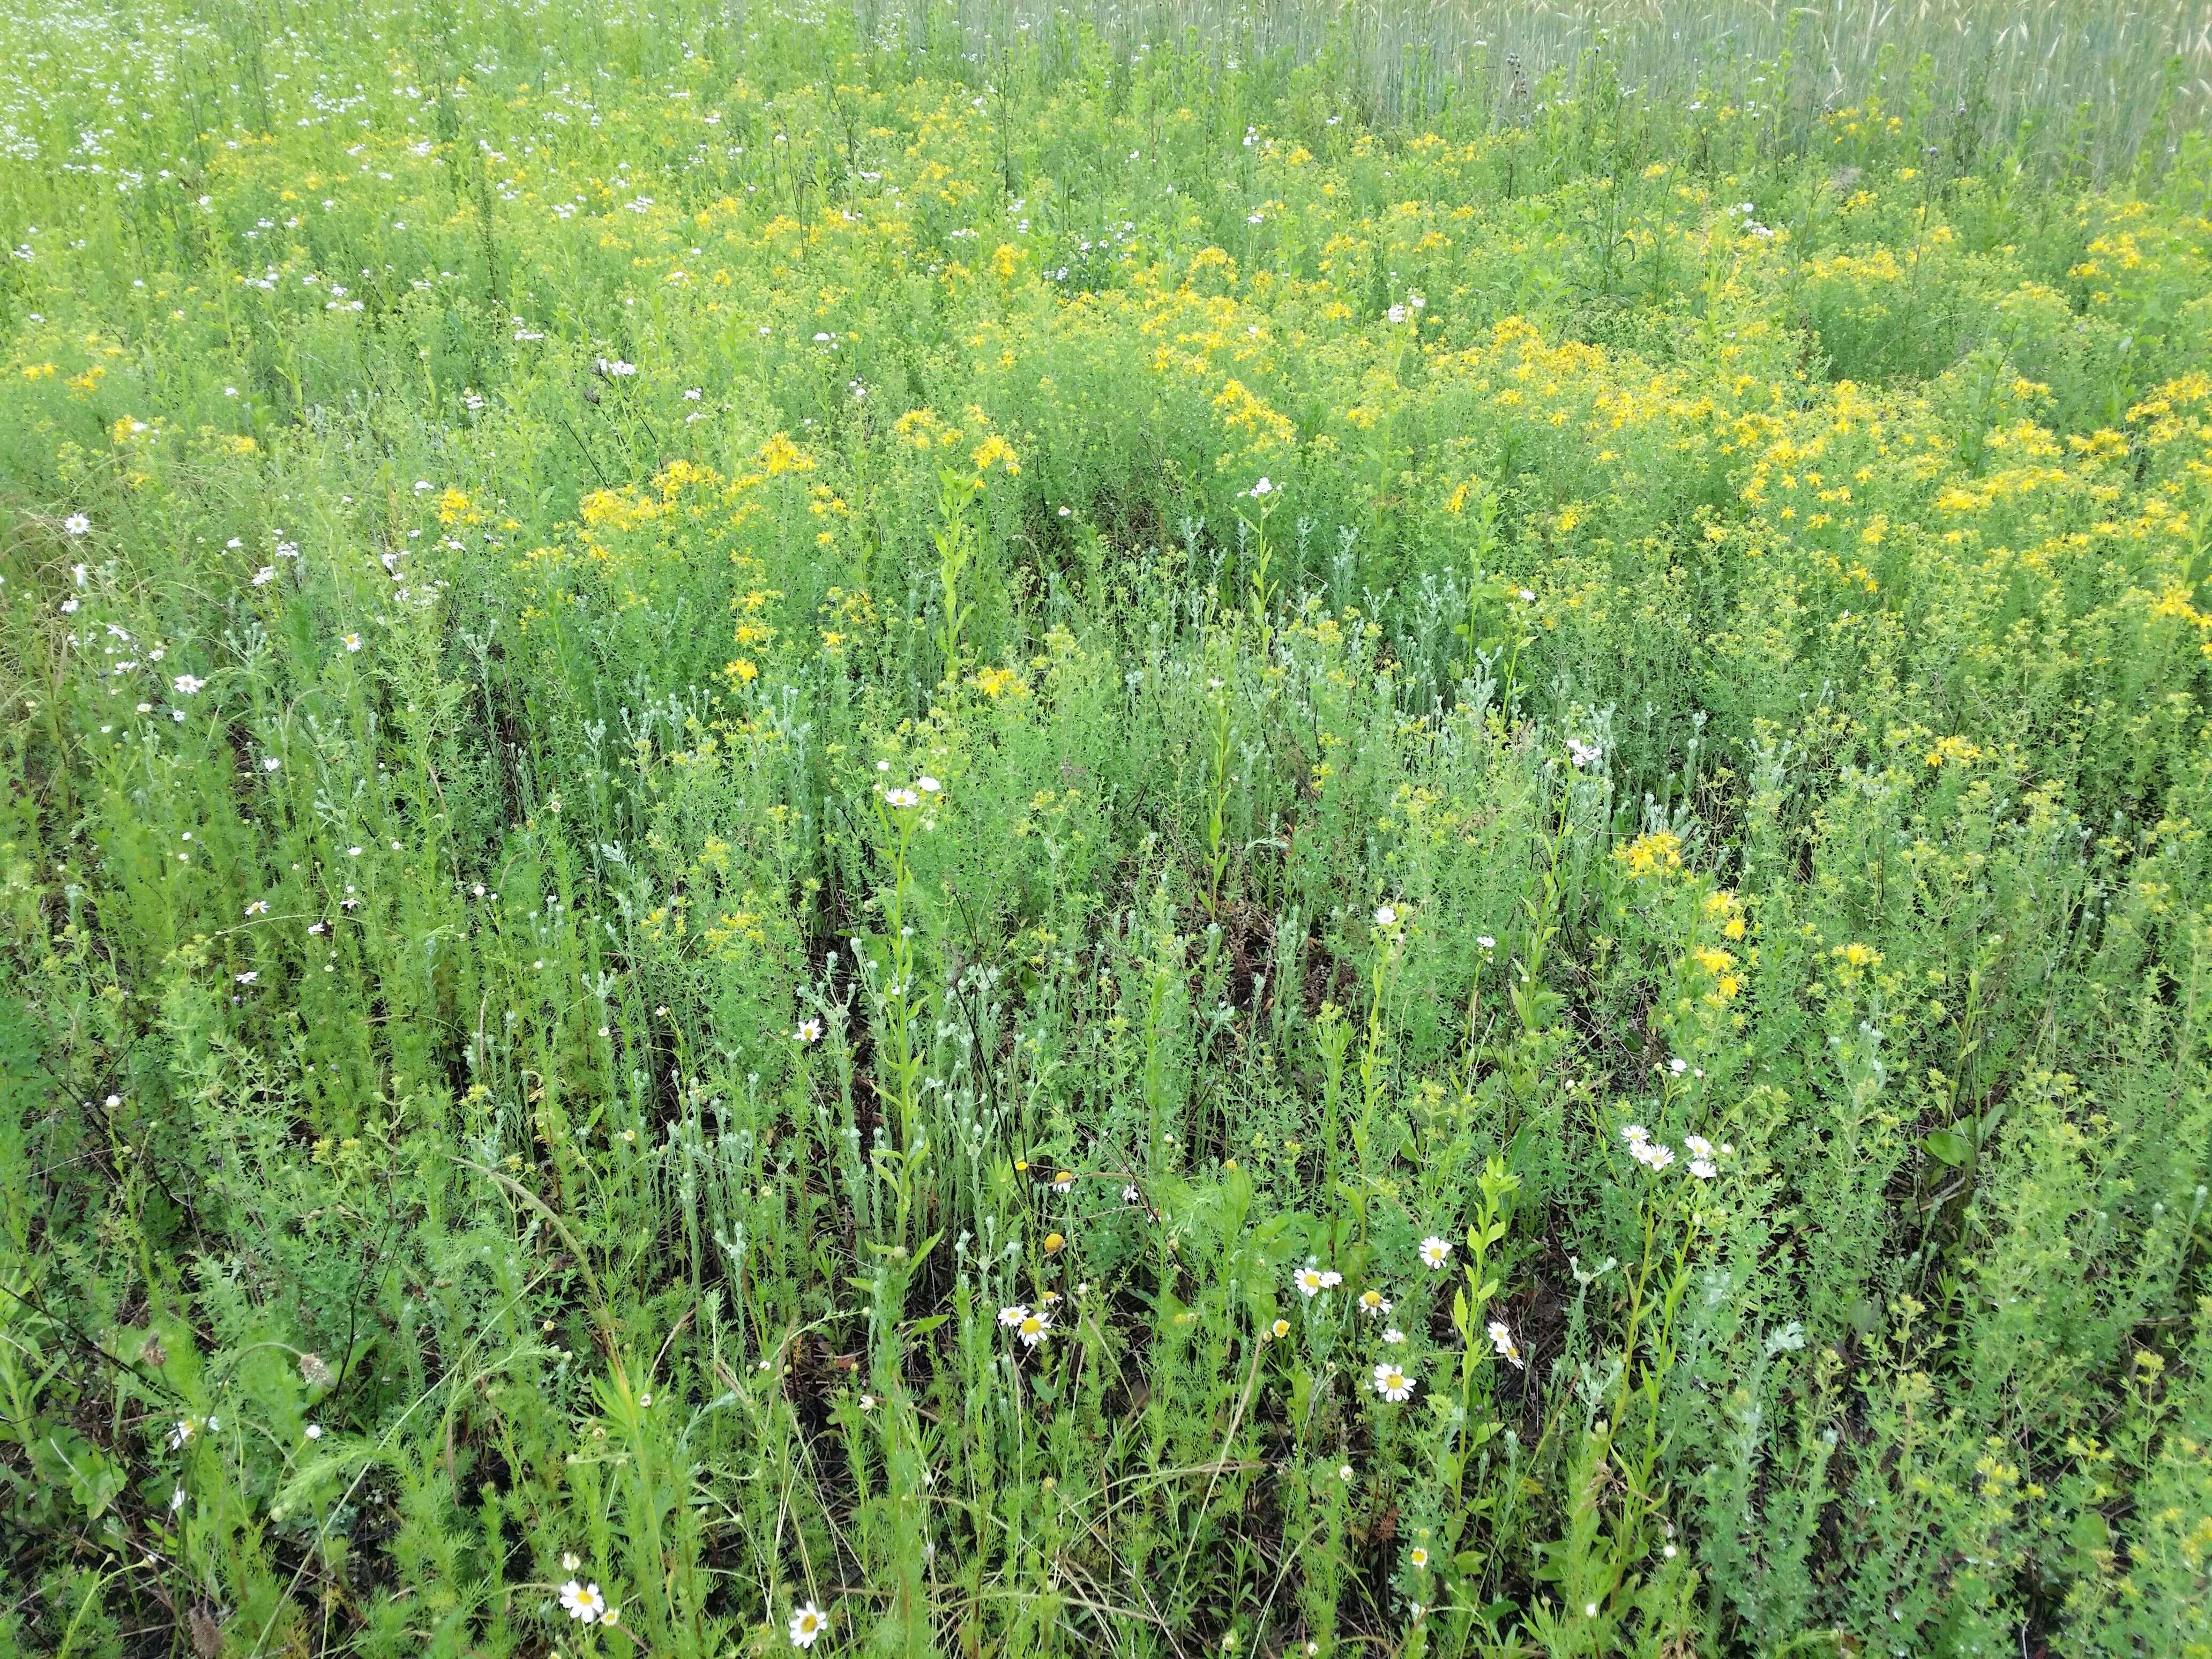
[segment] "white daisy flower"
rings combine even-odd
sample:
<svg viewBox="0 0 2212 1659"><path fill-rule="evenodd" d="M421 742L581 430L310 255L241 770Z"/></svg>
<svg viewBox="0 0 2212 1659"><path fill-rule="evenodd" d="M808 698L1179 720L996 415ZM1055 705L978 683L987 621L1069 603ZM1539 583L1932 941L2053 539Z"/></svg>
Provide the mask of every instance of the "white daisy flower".
<svg viewBox="0 0 2212 1659"><path fill-rule="evenodd" d="M1424 1264L1432 1271L1440 1269L1446 1266L1452 1254L1452 1244L1440 1236L1431 1235L1424 1239L1419 1248L1419 1256Z"/></svg>
<svg viewBox="0 0 2212 1659"><path fill-rule="evenodd" d="M802 1650L811 1648L826 1629L826 1616L811 1601L795 1609L789 1620L787 1629L790 1643L793 1647Z"/></svg>
<svg viewBox="0 0 2212 1659"><path fill-rule="evenodd" d="M596 1583L582 1584L571 1578L560 1589L560 1603L572 1619L588 1626L598 1621L606 1611L605 1601Z"/></svg>
<svg viewBox="0 0 2212 1659"><path fill-rule="evenodd" d="M1401 1367L1385 1361L1374 1366L1371 1386L1382 1399L1394 1402L1403 1402L1410 1398L1415 1385Z"/></svg>
<svg viewBox="0 0 2212 1659"><path fill-rule="evenodd" d="M1487 1326L1487 1333L1494 1351L1498 1356L1505 1359L1516 1367L1523 1367L1525 1363L1508 1326L1501 1321L1491 1321Z"/></svg>

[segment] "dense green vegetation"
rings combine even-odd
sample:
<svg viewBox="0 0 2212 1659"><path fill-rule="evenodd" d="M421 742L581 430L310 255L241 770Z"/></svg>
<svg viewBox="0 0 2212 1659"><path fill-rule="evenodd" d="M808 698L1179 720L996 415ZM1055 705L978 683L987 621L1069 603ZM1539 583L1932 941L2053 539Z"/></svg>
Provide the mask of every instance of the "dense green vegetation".
<svg viewBox="0 0 2212 1659"><path fill-rule="evenodd" d="M15 8L0 25L0 1655L1018 1654L2212 1654L2212 164L2195 63L2118 11L2014 75L1994 3L1781 27L1770 58L1665 46L1650 16L1567 61L1457 23L1449 72L1352 13L1076 17L270 3L131 12ZM2069 102L2050 65L2107 76L2126 97Z"/></svg>

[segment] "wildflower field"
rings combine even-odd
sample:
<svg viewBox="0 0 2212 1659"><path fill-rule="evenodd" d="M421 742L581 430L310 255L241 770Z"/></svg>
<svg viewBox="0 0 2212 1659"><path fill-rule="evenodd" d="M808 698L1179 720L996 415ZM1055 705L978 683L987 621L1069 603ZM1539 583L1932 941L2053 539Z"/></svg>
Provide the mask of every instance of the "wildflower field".
<svg viewBox="0 0 2212 1659"><path fill-rule="evenodd" d="M0 1657L890 1655L2212 1656L2212 48L2194 5L1604 3L1524 18L1376 11L584 5L576 0L155 0L135 9L6 1L0 46Z"/></svg>

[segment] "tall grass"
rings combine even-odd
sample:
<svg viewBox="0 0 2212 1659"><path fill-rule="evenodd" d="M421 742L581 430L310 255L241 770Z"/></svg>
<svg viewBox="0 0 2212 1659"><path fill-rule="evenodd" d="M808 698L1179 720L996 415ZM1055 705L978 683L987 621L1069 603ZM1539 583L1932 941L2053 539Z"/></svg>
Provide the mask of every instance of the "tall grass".
<svg viewBox="0 0 2212 1659"><path fill-rule="evenodd" d="M1873 98L1894 109L1921 100L1953 112L1977 144L2106 176L2147 150L2161 155L2202 123L2212 82L2212 11L2190 0L2133 5L2085 0L1826 0L1826 3L1669 4L1658 0L1586 0L1577 4L1325 4L1117 3L1084 6L964 4L957 15L982 57L1093 35L1127 51L1197 44L1215 61L1327 63L1335 84L1358 92L1374 112L1427 122L1448 109L1497 123L1516 120L1542 99L1575 96L1596 70L1655 105L1724 100L1763 115L1802 141L1820 113Z"/></svg>

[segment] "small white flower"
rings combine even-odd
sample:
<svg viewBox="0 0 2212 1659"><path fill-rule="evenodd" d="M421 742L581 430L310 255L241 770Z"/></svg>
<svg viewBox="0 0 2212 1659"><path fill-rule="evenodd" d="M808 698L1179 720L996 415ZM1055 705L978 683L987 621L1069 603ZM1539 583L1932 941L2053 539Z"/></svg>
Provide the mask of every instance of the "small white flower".
<svg viewBox="0 0 2212 1659"><path fill-rule="evenodd" d="M793 1032L793 1039L803 1045L810 1045L821 1041L823 1030L822 1021L817 1018L810 1017L799 1022Z"/></svg>
<svg viewBox="0 0 2212 1659"><path fill-rule="evenodd" d="M1362 1292L1358 1303L1363 1313L1371 1317L1377 1317L1389 1314L1394 1304L1378 1290L1370 1288Z"/></svg>
<svg viewBox="0 0 2212 1659"><path fill-rule="evenodd" d="M580 1559L574 1552L564 1553L562 1560L562 1565L564 1571L573 1574L580 1569L581 1564Z"/></svg>
<svg viewBox="0 0 2212 1659"><path fill-rule="evenodd" d="M252 578L252 585L258 586L265 586L275 579L276 573L274 566L264 566L258 568Z"/></svg>
<svg viewBox="0 0 2212 1659"><path fill-rule="evenodd" d="M1064 1194L1072 1191L1075 1180L1074 1173L1062 1170L1056 1171L1051 1184L1052 1189L1055 1194Z"/></svg>
<svg viewBox="0 0 2212 1659"><path fill-rule="evenodd" d="M1487 1326L1487 1333L1494 1351L1498 1357L1504 1358L1516 1367L1522 1367L1525 1363L1508 1326L1501 1321L1491 1321Z"/></svg>
<svg viewBox="0 0 2212 1659"><path fill-rule="evenodd" d="M362 638L358 633L349 632L342 636L342 641L348 653L357 653L362 649Z"/></svg>
<svg viewBox="0 0 2212 1659"><path fill-rule="evenodd" d="M940 781L933 776L925 774L916 780L916 787L923 794L934 794L939 792L942 787Z"/></svg>
<svg viewBox="0 0 2212 1659"><path fill-rule="evenodd" d="M1317 1296L1324 1287L1322 1273L1315 1267L1310 1265L1294 1273L1294 1285L1301 1294L1309 1298Z"/></svg>
<svg viewBox="0 0 2212 1659"><path fill-rule="evenodd" d="M793 1611L787 1626L789 1640L793 1647L802 1650L811 1648L826 1628L826 1617L811 1601Z"/></svg>
<svg viewBox="0 0 2212 1659"><path fill-rule="evenodd" d="M1374 1389L1382 1399L1394 1402L1403 1402L1410 1398L1415 1385L1401 1367L1389 1362L1382 1362L1374 1367L1371 1383Z"/></svg>
<svg viewBox="0 0 2212 1659"><path fill-rule="evenodd" d="M1419 1256L1424 1264L1432 1271L1443 1268L1448 1263L1452 1253L1452 1244L1440 1236L1431 1235L1424 1239L1419 1248Z"/></svg>
<svg viewBox="0 0 2212 1659"><path fill-rule="evenodd" d="M1692 1157L1699 1158L1711 1158L1714 1150L1711 1143L1700 1135L1692 1133L1684 1135L1683 1146Z"/></svg>
<svg viewBox="0 0 2212 1659"><path fill-rule="evenodd" d="M884 799L890 806L899 809L909 809L918 805L919 798L915 790L902 787L890 789L885 792Z"/></svg>
<svg viewBox="0 0 2212 1659"><path fill-rule="evenodd" d="M273 756L264 756L262 763L263 769L265 772L273 773L280 769L282 763L278 757Z"/></svg>
<svg viewBox="0 0 2212 1659"><path fill-rule="evenodd" d="M1397 1328L1390 1327L1384 1329L1381 1335L1381 1340L1387 1346L1396 1346L1403 1344L1406 1340L1404 1333Z"/></svg>
<svg viewBox="0 0 2212 1659"><path fill-rule="evenodd" d="M1323 1270L1320 1276L1321 1285L1323 1289L1334 1288L1342 1284L1342 1274L1335 1270Z"/></svg>
<svg viewBox="0 0 2212 1659"><path fill-rule="evenodd" d="M189 696L196 694L204 688L205 683L204 679L188 673L176 677L173 682L173 689L180 695Z"/></svg>
<svg viewBox="0 0 2212 1659"><path fill-rule="evenodd" d="M248 916L267 914L270 908L269 902L264 899L258 899L249 902L246 907L245 914Z"/></svg>
<svg viewBox="0 0 2212 1659"><path fill-rule="evenodd" d="M561 1588L560 1602L571 1618L588 1626L599 1620L606 1610L605 1599L596 1583L581 1584L572 1578Z"/></svg>
<svg viewBox="0 0 2212 1659"><path fill-rule="evenodd" d="M1026 1348L1035 1349L1046 1340L1051 1330L1050 1318L1042 1313L1031 1311L1027 1313L1014 1327L1017 1334Z"/></svg>
<svg viewBox="0 0 2212 1659"><path fill-rule="evenodd" d="M235 982L242 986L252 986L258 980L258 970L249 970L234 975Z"/></svg>
<svg viewBox="0 0 2212 1659"><path fill-rule="evenodd" d="M324 1429L319 1424L308 1424L304 1430L305 1437L311 1441L318 1441L324 1437Z"/></svg>
<svg viewBox="0 0 2212 1659"><path fill-rule="evenodd" d="M67 534L72 537L80 537L88 533L91 527L88 517L82 514L70 515L65 519L64 526Z"/></svg>
<svg viewBox="0 0 2212 1659"><path fill-rule="evenodd" d="M1007 1329L1016 1329L1030 1316L1030 1310L1026 1304L1008 1304L1001 1308L999 1314L999 1322Z"/></svg>
<svg viewBox="0 0 2212 1659"><path fill-rule="evenodd" d="M1487 934L1477 936L1476 942L1480 949L1486 953L1495 950L1497 942L1494 937Z"/></svg>
<svg viewBox="0 0 2212 1659"><path fill-rule="evenodd" d="M1649 1132L1644 1126L1635 1123L1631 1123L1623 1127L1620 1133L1626 1142L1632 1148L1646 1144L1649 1139Z"/></svg>
<svg viewBox="0 0 2212 1659"><path fill-rule="evenodd" d="M1692 1158L1687 1166L1691 1174L1699 1181L1709 1181L1716 1177L1717 1171L1717 1165L1708 1158Z"/></svg>

